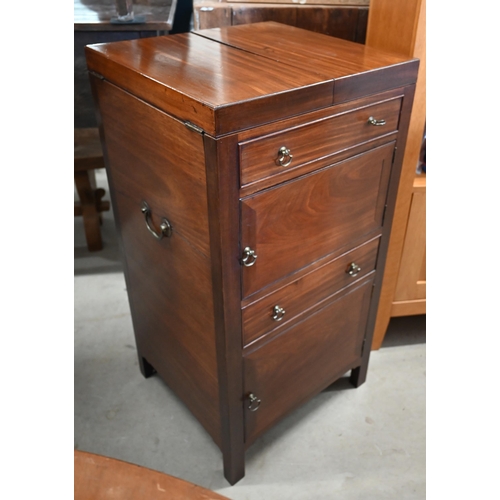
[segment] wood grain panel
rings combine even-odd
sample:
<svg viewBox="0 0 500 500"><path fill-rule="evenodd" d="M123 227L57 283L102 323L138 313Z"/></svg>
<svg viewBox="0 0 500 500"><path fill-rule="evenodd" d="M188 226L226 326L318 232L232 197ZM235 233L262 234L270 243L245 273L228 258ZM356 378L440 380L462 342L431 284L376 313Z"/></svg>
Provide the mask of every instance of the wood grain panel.
<svg viewBox="0 0 500 500"><path fill-rule="evenodd" d="M281 67L268 60L207 39L192 33L187 33L174 36L156 37L109 44L99 44L86 48L87 64L90 70L102 75L108 80L148 102L182 120L190 121L211 134L224 133L237 129L236 124L222 122L229 113L228 120L237 119L236 112L231 105L237 103L257 100L256 104L267 107L265 112L276 119L295 115L310 110L309 98L318 107L325 107L331 104L333 85L329 78L318 78L317 72L283 72ZM287 91L304 88L296 95L288 95ZM248 126L257 124L247 117ZM215 122L215 114L219 114L217 128ZM308 87L313 84L312 92Z"/></svg>
<svg viewBox="0 0 500 500"><path fill-rule="evenodd" d="M359 96L404 85L414 83L416 79L417 63L395 54L378 51L364 45L324 35L274 22L266 22L206 30L199 30L197 34L264 57L280 63L280 67L298 68L301 72L316 73L321 79L332 78L336 79L350 77L349 85L355 84L356 75L367 73L387 67L396 66L391 80L386 79L382 89L379 80L375 79L373 90L369 89L369 73L362 78L362 87L366 93L357 95ZM348 90L344 84L343 93ZM356 93L353 88L351 94Z"/></svg>
<svg viewBox="0 0 500 500"><path fill-rule="evenodd" d="M244 355L245 377L245 394L253 393L262 401L259 409L254 412L248 410L248 402L245 411L246 440L248 445L265 430L287 413L323 389L344 373L355 366L360 360L371 290L372 277L357 286L351 287L341 296L315 314L296 324L269 342Z"/></svg>
<svg viewBox="0 0 500 500"><path fill-rule="evenodd" d="M138 101L106 82L93 79L101 115L106 165L115 216L125 259L125 275L139 357L145 358L192 411L216 442L220 445L220 421L211 270L210 261L197 244L190 242L189 235L197 234L198 245L203 241L204 252L208 251L208 229L206 184L203 179L205 169L201 137L162 113ZM150 200L153 213L164 214L171 212L174 229L171 237L157 241L147 229L139 204L145 195ZM197 148L201 153L194 163L188 147L182 156L183 145L188 145L192 141L199 142ZM146 181L147 192L139 191ZM147 181L151 176L155 182Z"/></svg>
<svg viewBox="0 0 500 500"><path fill-rule="evenodd" d="M240 144L240 158L241 182L242 186L301 166L306 163L326 157L341 150L396 131L398 126L401 99L394 99L331 117L268 136L264 136L257 139ZM283 167L277 163L278 154L281 147L289 148L293 156L290 165ZM380 126L375 126L368 123L368 117L373 117L378 120L384 119L386 125Z"/></svg>
<svg viewBox="0 0 500 500"><path fill-rule="evenodd" d="M242 267L243 298L328 254L346 242L359 237L381 226L394 147L393 142L381 147L247 198L241 201L242 231L241 248L249 246L247 242L252 241L258 257L253 267Z"/></svg>
<svg viewBox="0 0 500 500"><path fill-rule="evenodd" d="M362 278L374 270L378 252L379 239L377 238L341 256L269 295L253 303L242 309L243 331L243 341L246 346L263 335L278 328L286 328L288 323L308 309L318 304L344 287ZM285 315L280 321L273 320L273 309L276 304L285 309ZM361 269L356 276L349 275L347 271L351 263L357 264Z"/></svg>

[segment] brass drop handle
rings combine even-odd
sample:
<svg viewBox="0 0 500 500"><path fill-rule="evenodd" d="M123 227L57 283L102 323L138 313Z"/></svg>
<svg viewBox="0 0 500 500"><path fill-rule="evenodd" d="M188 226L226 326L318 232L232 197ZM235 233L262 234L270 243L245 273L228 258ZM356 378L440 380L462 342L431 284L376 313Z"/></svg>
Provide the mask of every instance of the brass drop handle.
<svg viewBox="0 0 500 500"><path fill-rule="evenodd" d="M250 402L248 409L251 411L257 411L260 406L261 402L261 400L256 397L253 393L250 393L248 397L248 398Z"/></svg>
<svg viewBox="0 0 500 500"><path fill-rule="evenodd" d="M274 313L272 317L274 321L280 321L282 320L284 316L286 311L281 307L279 305L275 305L273 309L273 313Z"/></svg>
<svg viewBox="0 0 500 500"><path fill-rule="evenodd" d="M291 154L291 150L284 146L279 149L278 153L277 164L278 164L283 167L286 167L290 165L294 156Z"/></svg>
<svg viewBox="0 0 500 500"><path fill-rule="evenodd" d="M244 252L243 250L242 262L244 266L248 267L252 266L255 262L258 256L256 255L254 250L253 250L249 247L245 247Z"/></svg>
<svg viewBox="0 0 500 500"><path fill-rule="evenodd" d="M356 263L352 262L350 264L346 270L346 273L353 277L357 275L361 270L360 265L359 267Z"/></svg>
<svg viewBox="0 0 500 500"><path fill-rule="evenodd" d="M149 231L157 240L161 240L165 236L170 237L172 233L172 227L170 223L166 218L162 218L162 223L161 221L160 228L161 232L158 233L151 227L150 222L151 214L151 210L149 206L146 201L142 201L141 210L145 217L146 226Z"/></svg>
<svg viewBox="0 0 500 500"><path fill-rule="evenodd" d="M386 122L384 119L378 120L377 120L372 116L371 115L368 119L368 123L375 126L382 126L386 124Z"/></svg>

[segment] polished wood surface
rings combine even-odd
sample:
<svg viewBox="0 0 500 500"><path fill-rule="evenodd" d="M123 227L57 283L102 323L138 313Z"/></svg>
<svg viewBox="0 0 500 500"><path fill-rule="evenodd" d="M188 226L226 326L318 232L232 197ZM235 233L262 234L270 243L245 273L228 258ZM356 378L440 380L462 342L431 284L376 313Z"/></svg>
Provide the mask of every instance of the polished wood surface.
<svg viewBox="0 0 500 500"><path fill-rule="evenodd" d="M255 349L250 348L244 355L245 379L245 393L254 392L262 402L257 412L249 411L247 402L245 411L246 433L246 442L249 444L276 421L291 410L329 385L337 378L355 366L361 357L373 276L346 290L315 314L308 315L294 325L263 345L257 343Z"/></svg>
<svg viewBox="0 0 500 500"><path fill-rule="evenodd" d="M140 499L157 500L229 500L229 499L205 488L172 476L146 468L109 457L83 451L75 450L74 455L74 500L136 500Z"/></svg>
<svg viewBox="0 0 500 500"><path fill-rule="evenodd" d="M243 330L243 345L248 345L263 335L277 329L285 329L289 322L304 312L322 302L342 288L367 275L375 269L379 243L379 237L353 250L340 256L270 294L242 308ZM285 316L277 321L273 317L273 309L276 304L285 309ZM358 265L361 269L355 276L349 275L348 270L351 263Z"/></svg>
<svg viewBox="0 0 500 500"><path fill-rule="evenodd" d="M381 226L394 148L394 142L292 181L242 200L241 208L242 218L242 247L248 246L256 251L258 258L254 266L242 269L242 295L245 297L328 254L347 241L353 240Z"/></svg>
<svg viewBox="0 0 500 500"><path fill-rule="evenodd" d="M87 50L112 197L124 257L127 284L141 370L145 377L157 372L188 406L222 450L225 477L232 485L245 475L245 449L268 427L350 369L352 385L359 386L366 378L373 329L411 108L418 61L360 48L352 43L272 23L102 45ZM254 165L267 166L266 149L274 140L273 157L283 138L292 138L300 151L295 158L297 165L281 173L265 166L252 182L242 185L240 174ZM277 300L288 300L289 315L278 328L268 327L255 318L262 303L267 310ZM162 216L172 222L173 234L158 241L149 232L140 206L143 200L151 202L151 226L158 232ZM370 110L384 111L386 125L365 129ZM258 258L252 267L243 266L242 253L245 246L255 248ZM350 277L345 270L356 259L362 269L358 276ZM255 413L247 409L253 392L263 405ZM324 134L319 122L334 123ZM283 56L295 58L293 64L279 59Z"/></svg>
<svg viewBox="0 0 500 500"><path fill-rule="evenodd" d="M390 244L388 249L387 260L373 340L372 349L380 349L391 317L394 295L397 284L400 263L406 232L416 166L419 158L421 143L425 127L426 109L426 0L413 0L405 2L394 2L390 0L371 0L366 44L374 48L397 51L403 56L420 58L420 62L413 109L408 132L408 145L405 152L399 185ZM417 305L421 313L425 313L425 302ZM401 31L402 25L409 28Z"/></svg>
<svg viewBox="0 0 500 500"><path fill-rule="evenodd" d="M263 178L279 174L286 170L299 167L316 159L329 156L339 151L393 132L397 131L401 98L388 101L337 115L276 134L246 142L240 144L240 156L241 182L242 186L259 180ZM290 164L285 167L277 162L280 147L287 147L293 156ZM367 122L370 117L374 117L385 122L384 126L374 126Z"/></svg>
<svg viewBox="0 0 500 500"><path fill-rule="evenodd" d="M366 49L362 45L275 23L259 23L232 27L228 36L228 28L208 30L168 37L158 37L87 47L87 62L90 70L99 74L137 96L182 120L190 121L212 135L224 134L296 115L387 89L388 85L395 88L415 81L417 61L407 61L400 57ZM287 48L282 50L273 40L279 39ZM283 65L290 70L283 72Z"/></svg>
<svg viewBox="0 0 500 500"><path fill-rule="evenodd" d="M140 16L144 18L144 22L138 23L111 23L111 19L116 17L116 10L114 0L74 0L74 27L75 31L142 31L150 30L159 31L169 31L172 27L177 0L134 0L133 4L134 14L136 17Z"/></svg>
<svg viewBox="0 0 500 500"><path fill-rule="evenodd" d="M220 429L217 368L215 342L214 317L209 250L206 179L202 137L169 116L143 103L131 95L103 80L94 80L102 122L113 125L104 127L104 140L109 179L110 189L114 195L113 204L125 255L126 278L139 355L147 360L198 418L216 442L220 445ZM141 205L145 200L152 210L151 224L156 232L160 231L161 218L166 217L172 226L172 236L157 241L148 230ZM118 124L113 120L118 114L123 118Z"/></svg>

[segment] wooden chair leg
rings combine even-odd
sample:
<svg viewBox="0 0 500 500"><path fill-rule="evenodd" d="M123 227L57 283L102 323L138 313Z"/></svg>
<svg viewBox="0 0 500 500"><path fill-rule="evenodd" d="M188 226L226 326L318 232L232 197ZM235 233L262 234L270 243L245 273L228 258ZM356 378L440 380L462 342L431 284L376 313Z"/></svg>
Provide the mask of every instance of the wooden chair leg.
<svg viewBox="0 0 500 500"><path fill-rule="evenodd" d="M100 227L100 213L99 209L100 199L103 193L96 189L95 178L95 173L93 169L88 171L77 171L74 175L76 188L80 201L79 209L75 209L75 215L82 215L87 245L89 251L97 251L103 249Z"/></svg>

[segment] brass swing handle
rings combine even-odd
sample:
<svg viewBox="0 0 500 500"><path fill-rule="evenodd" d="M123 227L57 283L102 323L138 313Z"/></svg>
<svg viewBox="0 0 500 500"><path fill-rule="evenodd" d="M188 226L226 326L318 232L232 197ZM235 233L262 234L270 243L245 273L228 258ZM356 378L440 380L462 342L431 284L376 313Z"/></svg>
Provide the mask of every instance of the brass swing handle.
<svg viewBox="0 0 500 500"><path fill-rule="evenodd" d="M279 149L278 154L278 158L277 156L276 162L279 166L286 167L290 165L292 161L293 157L291 150L284 146Z"/></svg>
<svg viewBox="0 0 500 500"><path fill-rule="evenodd" d="M382 126L386 124L386 122L384 119L378 120L377 120L372 116L371 115L368 119L368 123L374 126Z"/></svg>
<svg viewBox="0 0 500 500"><path fill-rule="evenodd" d="M149 231L158 241L164 237L170 237L172 233L172 227L170 223L166 218L162 218L160 226L161 233L158 233L151 227L150 222L151 214L151 210L149 206L146 201L142 201L141 210L145 217L146 226Z"/></svg>
<svg viewBox="0 0 500 500"><path fill-rule="evenodd" d="M241 260L244 266L248 267L252 266L255 262L258 256L256 254L254 250L253 251L250 247L246 247L243 251L243 255Z"/></svg>
<svg viewBox="0 0 500 500"><path fill-rule="evenodd" d="M355 276L361 272L361 267L354 262L350 263L345 272L351 276Z"/></svg>
<svg viewBox="0 0 500 500"><path fill-rule="evenodd" d="M261 402L261 400L256 397L253 393L249 393L248 397L250 404L248 405L248 409L253 412L257 410L260 406Z"/></svg>
<svg viewBox="0 0 500 500"><path fill-rule="evenodd" d="M277 305L275 305L273 309L273 312L272 319L276 321L281 321L283 318L286 312L281 306Z"/></svg>

